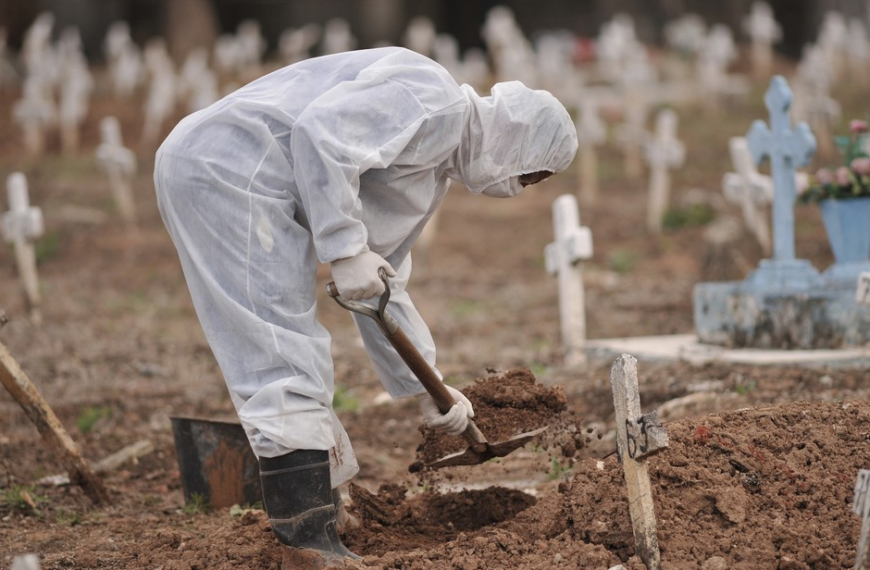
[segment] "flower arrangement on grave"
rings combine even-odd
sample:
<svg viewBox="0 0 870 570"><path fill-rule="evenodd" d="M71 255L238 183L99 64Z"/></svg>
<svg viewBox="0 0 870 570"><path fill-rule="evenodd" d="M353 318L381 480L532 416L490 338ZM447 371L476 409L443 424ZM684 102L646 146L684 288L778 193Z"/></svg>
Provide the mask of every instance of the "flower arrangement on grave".
<svg viewBox="0 0 870 570"><path fill-rule="evenodd" d="M865 270L870 264L870 204L870 160L865 143L870 135L870 124L862 120L853 120L850 124L850 135L846 137L837 137L835 141L844 157L844 164L832 170L823 168L807 178L805 188L798 188L800 202L818 204L823 222L835 259L835 264L828 272L835 271L834 276L839 274L842 281L853 287L856 272Z"/></svg>
<svg viewBox="0 0 870 570"><path fill-rule="evenodd" d="M844 157L844 164L835 168L821 168L817 172L806 177L806 182L798 188L799 202L807 204L816 203L832 199L837 200L870 197L870 156L867 152L865 142L870 131L870 124L863 120L851 120L850 125L850 136L836 137L835 141Z"/></svg>

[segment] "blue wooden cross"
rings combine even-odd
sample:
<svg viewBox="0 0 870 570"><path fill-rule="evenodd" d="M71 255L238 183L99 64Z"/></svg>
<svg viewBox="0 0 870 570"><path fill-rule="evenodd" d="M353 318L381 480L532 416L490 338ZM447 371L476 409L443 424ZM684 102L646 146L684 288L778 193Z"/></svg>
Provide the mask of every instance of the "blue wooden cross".
<svg viewBox="0 0 870 570"><path fill-rule="evenodd" d="M794 205L796 196L795 179L795 168L808 164L816 151L816 140L807 123L800 123L792 130L789 117L789 111L793 98L792 93L785 79L781 76L774 76L765 97L765 103L771 115L770 128L762 121L758 120L753 123L746 137L748 145L754 161L758 164L765 158L770 158L774 188L773 211L773 262L787 262L795 259L794 217Z"/></svg>

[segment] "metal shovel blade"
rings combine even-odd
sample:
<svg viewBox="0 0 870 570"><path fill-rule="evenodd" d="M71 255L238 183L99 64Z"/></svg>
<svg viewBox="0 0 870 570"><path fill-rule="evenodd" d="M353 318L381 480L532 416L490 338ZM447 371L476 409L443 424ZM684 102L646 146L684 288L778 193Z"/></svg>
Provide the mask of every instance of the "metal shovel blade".
<svg viewBox="0 0 870 570"><path fill-rule="evenodd" d="M492 443L488 442L484 451L478 452L472 447L443 457L425 466L430 469L439 469L444 467L480 464L497 457L503 457L522 447L534 438L547 430L549 426L545 426L531 431L518 434L505 441Z"/></svg>

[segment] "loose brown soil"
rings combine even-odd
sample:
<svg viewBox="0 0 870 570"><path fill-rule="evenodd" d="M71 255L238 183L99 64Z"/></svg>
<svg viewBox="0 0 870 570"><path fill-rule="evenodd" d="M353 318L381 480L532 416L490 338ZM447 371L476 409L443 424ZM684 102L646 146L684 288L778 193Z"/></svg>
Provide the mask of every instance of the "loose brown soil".
<svg viewBox="0 0 870 570"><path fill-rule="evenodd" d="M9 567L15 554L38 553L43 569L280 569L283 553L257 504L213 510L184 503L170 416L235 418L217 366L199 327L173 247L160 221L150 181L153 151L140 146L142 95L127 102L113 100L100 80L78 154L61 156L56 132L43 159L26 158L10 115L17 91L0 94L0 178L19 170L28 176L32 203L43 208L47 234L39 243L44 325L29 324L9 247L0 248L0 303L12 321L0 331L0 339L50 404L87 459L95 461L145 438L155 450L103 475L114 505L96 509L77 487L39 483L42 477L64 472L18 405L0 391L0 567ZM319 315L333 337L338 411L354 445L361 469L349 491L348 507L362 525L344 532L344 540L364 558L352 568L414 569L606 569L621 563L630 570L644 568L634 552L624 480L615 455L613 408L608 362L592 362L586 370L565 368L560 355L557 284L544 270L543 249L552 239L551 204L558 195L576 191L574 168L510 200L489 200L453 188L445 201L431 247L415 252L415 271L409 290L438 345L438 367L449 382L473 398L481 429L493 441L547 422L546 435L504 458L476 466L410 473L409 467L442 444L422 433L416 401L386 401L349 316L321 291ZM670 435L670 447L649 459L663 564L666 569L836 569L854 565L860 521L850 510L857 470L870 466L870 371L854 369L709 365L641 361L639 379L643 411L658 409ZM701 280L741 279L763 256L748 234L714 246L704 237L709 226L684 223L651 238L644 229L646 182L624 178L617 146L600 149L601 200L580 212L595 238L595 258L583 264L589 338L685 333L692 330L691 287ZM714 211L716 222L739 218L739 209L721 200L721 176L729 167L727 138L745 134L752 120L766 117L759 85L748 102L716 114L694 108L680 109L680 134L688 149L687 165L673 174L675 209L702 201ZM140 158L135 186L141 224L131 232L117 219L107 184L93 158L101 117L119 115L126 140ZM816 208L797 207L796 250L820 269L832 260ZM843 121L865 114L867 94L856 90L834 93L844 106ZM104 223L82 215L82 211L108 215ZM328 268L320 268L320 283L329 282ZM819 157L814 167L838 160ZM505 399L526 405L504 408Z"/></svg>
<svg viewBox="0 0 870 570"><path fill-rule="evenodd" d="M515 369L500 375L477 379L473 385L462 390L464 394L471 402L475 412L474 422L490 443L505 442L516 436L563 421L560 415L566 410L567 402L562 386L549 387L539 384L529 369ZM412 466L412 470L416 471L448 455L467 449L468 443L463 437L454 437L422 427L423 441L416 451L420 462Z"/></svg>

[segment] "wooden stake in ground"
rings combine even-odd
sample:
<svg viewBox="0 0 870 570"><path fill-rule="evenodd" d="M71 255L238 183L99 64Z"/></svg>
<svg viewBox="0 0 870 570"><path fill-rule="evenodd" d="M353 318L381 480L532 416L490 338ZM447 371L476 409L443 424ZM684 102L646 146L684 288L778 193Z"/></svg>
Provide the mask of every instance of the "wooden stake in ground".
<svg viewBox="0 0 870 570"><path fill-rule="evenodd" d="M4 238L7 242L13 244L18 272L21 279L31 321L38 326L41 322L41 299L37 274L35 249L33 241L43 235L44 229L41 208L30 206L26 179L23 173L17 172L10 175L7 180L9 211L2 215L2 230Z"/></svg>
<svg viewBox="0 0 870 570"><path fill-rule="evenodd" d="M22 408L25 413L38 430L52 453L63 465L67 471L71 482L80 486L91 501L100 506L111 505L111 500L109 494L102 481L94 472L81 455L76 445L47 403L2 343L0 343L0 381Z"/></svg>
<svg viewBox="0 0 870 570"><path fill-rule="evenodd" d="M646 159L651 168L647 217L647 227L650 232L656 234L660 233L662 225L662 218L669 202L670 188L670 169L681 166L685 158L685 145L676 138L678 119L676 112L668 108L659 112L656 119L656 132L645 148Z"/></svg>
<svg viewBox="0 0 870 570"><path fill-rule="evenodd" d="M96 150L96 157L103 170L107 174L115 203L124 221L130 227L135 226L137 219L136 209L131 184L131 178L136 170L136 158L133 152L123 146L120 125L115 117L109 116L102 119L100 125L102 142Z"/></svg>
<svg viewBox="0 0 870 570"><path fill-rule="evenodd" d="M770 228L764 208L773 201L773 183L770 178L759 173L753 160L745 138L741 137L732 137L729 142L729 147L732 161L736 173L726 173L723 179L723 191L728 200L741 206L744 222L761 247L765 255L769 256L772 251Z"/></svg>
<svg viewBox="0 0 870 570"><path fill-rule="evenodd" d="M583 101L580 106L580 115L577 125L577 131L579 143L579 194L583 205L592 205L596 203L598 198L598 163L595 147L603 143L606 138L606 128L598 113L597 103L591 98Z"/></svg>
<svg viewBox="0 0 870 570"><path fill-rule="evenodd" d="M870 496L867 495L870 490L870 470L863 469L859 471L855 487L852 511L862 519L862 526L857 551L855 570L870 570Z"/></svg>
<svg viewBox="0 0 870 570"><path fill-rule="evenodd" d="M625 473L636 552L642 559L648 570L661 570L661 564L654 509L647 463L645 458L668 445L668 436L657 420L655 412L642 416L641 411L637 377L637 360L628 354L623 354L615 362L610 373L614 399L618 454Z"/></svg>
<svg viewBox="0 0 870 570"><path fill-rule="evenodd" d="M565 365L569 367L582 367L586 364L585 345L586 334L584 290L580 261L592 258L592 238L590 229L580 226L577 200L573 195L567 194L557 198L552 206L553 213L555 241L547 246L545 250L546 269L549 274L558 276L561 335L564 360Z"/></svg>

